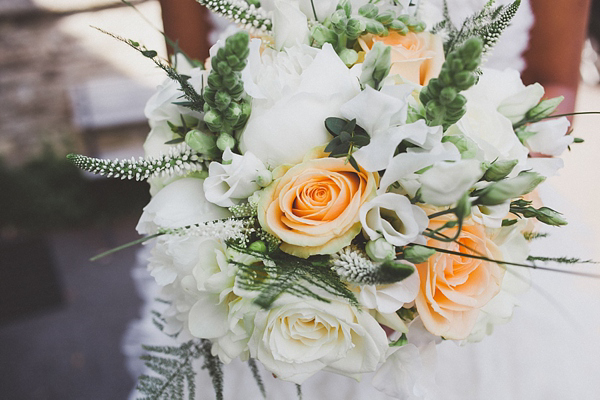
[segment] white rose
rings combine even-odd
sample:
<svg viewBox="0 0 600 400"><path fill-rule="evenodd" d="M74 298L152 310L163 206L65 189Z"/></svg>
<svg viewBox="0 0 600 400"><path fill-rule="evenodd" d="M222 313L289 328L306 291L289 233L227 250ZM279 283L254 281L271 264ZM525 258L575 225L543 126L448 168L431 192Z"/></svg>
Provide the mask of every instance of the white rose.
<svg viewBox="0 0 600 400"><path fill-rule="evenodd" d="M419 317L409 325L409 330L407 335L408 343L399 347L391 347L387 359L374 376L372 382L374 387L391 397L408 400L428 400L439 399L438 387L435 382L435 375L437 360L436 343L442 340L426 331Z"/></svg>
<svg viewBox="0 0 600 400"><path fill-rule="evenodd" d="M323 370L354 377L362 373L374 371L379 363L383 361L388 347L388 342L385 332L377 322L369 313L355 309L347 303L334 299L329 303L311 299L301 299L288 295L281 299L279 305L269 310L262 310L257 313L254 320L254 329L249 344L251 356L261 361L268 370L282 379L300 384L318 371Z"/></svg>
<svg viewBox="0 0 600 400"><path fill-rule="evenodd" d="M425 212L417 206L411 204L409 200L404 196L392 193L386 193L376 197L362 206L360 210L359 217L364 231L371 240L375 240L383 236L386 241L396 246L403 246L416 240L419 235L427 228L429 221Z"/></svg>
<svg viewBox="0 0 600 400"><path fill-rule="evenodd" d="M535 123L530 125L526 128L527 132L535 134L525 140L525 144L531 151L551 156L559 156L573 143L574 138L567 134L570 124L566 117L556 119L552 119Z"/></svg>
<svg viewBox="0 0 600 400"><path fill-rule="evenodd" d="M228 210L214 205L206 200L204 193L202 180L194 178L183 178L166 186L155 195L144 209L136 228L139 234L155 234L159 228L170 228L174 229L209 221L227 218L231 215Z"/></svg>
<svg viewBox="0 0 600 400"><path fill-rule="evenodd" d="M541 85L537 83L527 86L524 85L521 79L520 73L516 70L510 68L503 71L493 69L483 68L483 72L477 84L464 93L470 103L473 98L483 98L489 101L497 111L514 123L521 121L529 110L538 104L544 95L544 89Z"/></svg>
<svg viewBox="0 0 600 400"><path fill-rule="evenodd" d="M433 167L422 174L420 178L421 185L421 194L424 201L429 204L440 206L451 205L457 201L483 176L484 172L481 167L481 163L476 160L462 160L457 162L438 162Z"/></svg>
<svg viewBox="0 0 600 400"><path fill-rule="evenodd" d="M260 160L250 152L247 152L242 156L234 154L228 147L223 154L223 163L213 162L209 165L209 175L205 180L203 186L205 193L206 199L210 202L222 207L230 207L236 204L240 200L245 199L261 188L257 182L258 175L268 171Z"/></svg>
<svg viewBox="0 0 600 400"><path fill-rule="evenodd" d="M301 162L306 153L315 147L326 143L332 138L323 125L327 117L340 116L340 106L360 92L358 80L344 64L330 45L326 43L321 50L305 47L291 49L273 54L274 50L266 49L261 57L258 48L254 45L247 71L243 76L245 89L253 98L252 113L240 138L240 148L244 153L250 151L269 167L274 167L284 164L296 164Z"/></svg>

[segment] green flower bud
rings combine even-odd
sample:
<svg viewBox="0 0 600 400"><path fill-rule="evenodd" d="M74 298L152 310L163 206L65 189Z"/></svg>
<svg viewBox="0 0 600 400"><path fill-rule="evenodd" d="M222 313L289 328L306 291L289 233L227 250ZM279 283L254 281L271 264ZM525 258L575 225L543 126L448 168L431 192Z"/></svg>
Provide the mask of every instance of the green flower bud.
<svg viewBox="0 0 600 400"><path fill-rule="evenodd" d="M395 259L395 247L383 238L379 238L374 241L369 241L366 245L365 250L367 254L371 260L378 262L390 261Z"/></svg>
<svg viewBox="0 0 600 400"><path fill-rule="evenodd" d="M563 218L561 214L556 211L546 207L541 207L537 212L536 218L540 221L546 224L554 226L559 226L568 225L567 221Z"/></svg>
<svg viewBox="0 0 600 400"><path fill-rule="evenodd" d="M375 18L378 14L379 12L378 7L373 4L369 3L368 3L359 8L359 15L360 15L366 18L371 18L369 19Z"/></svg>
<svg viewBox="0 0 600 400"><path fill-rule="evenodd" d="M358 54L355 50L351 49L344 49L340 52L339 56L342 61L348 66L351 66L355 64L358 60Z"/></svg>
<svg viewBox="0 0 600 400"><path fill-rule="evenodd" d="M346 26L348 22L348 19L344 10L338 10L334 12L330 18L330 21L332 25L336 32L341 33L345 32Z"/></svg>
<svg viewBox="0 0 600 400"><path fill-rule="evenodd" d="M204 114L204 121L209 127L212 131L215 131L219 129L222 125L222 118L220 114L215 110L211 110Z"/></svg>
<svg viewBox="0 0 600 400"><path fill-rule="evenodd" d="M232 148L236 145L236 141L232 136L227 133L221 133L218 138L216 143L218 148L222 151L224 151L228 148Z"/></svg>
<svg viewBox="0 0 600 400"><path fill-rule="evenodd" d="M459 220L466 218L471 214L471 202L468 193L465 193L465 194L459 201L456 206L456 209L455 214Z"/></svg>
<svg viewBox="0 0 600 400"><path fill-rule="evenodd" d="M265 169L257 175L256 179L256 183L260 186L262 187L266 187L270 185L273 180L272 173L268 170Z"/></svg>
<svg viewBox="0 0 600 400"><path fill-rule="evenodd" d="M419 33L425 31L426 27L427 27L426 23L422 21L417 21L419 22L415 25L410 26L410 30L414 32Z"/></svg>
<svg viewBox="0 0 600 400"><path fill-rule="evenodd" d="M266 243L263 241L259 241L252 242L248 247L248 249L255 252L260 253L266 253L268 249Z"/></svg>
<svg viewBox="0 0 600 400"><path fill-rule="evenodd" d="M457 96L458 92L455 88L451 87L446 87L441 91L440 96L439 95L441 104L446 105L450 104Z"/></svg>
<svg viewBox="0 0 600 400"><path fill-rule="evenodd" d="M251 103L248 101L243 101L240 103L242 110L242 112L237 122L234 126L234 130L237 130L243 128L243 127L246 123L251 113L252 109Z"/></svg>
<svg viewBox="0 0 600 400"><path fill-rule="evenodd" d="M484 175L483 179L490 182L499 181L507 177L518 163L518 160L499 160L494 162L493 162Z"/></svg>
<svg viewBox="0 0 600 400"><path fill-rule="evenodd" d="M362 35L363 33L366 29L366 23L362 20L361 20L353 18L348 21L348 23L346 27L346 33L349 39L355 39Z"/></svg>
<svg viewBox="0 0 600 400"><path fill-rule="evenodd" d="M459 50L461 57L465 63L476 60L479 60L483 50L483 43L481 39L474 37L469 39L463 44Z"/></svg>
<svg viewBox="0 0 600 400"><path fill-rule="evenodd" d="M368 32L375 35L383 35L387 33L387 30L384 25L379 22L375 20L371 20L366 23L366 28L367 32Z"/></svg>
<svg viewBox="0 0 600 400"><path fill-rule="evenodd" d="M240 64L240 60L237 56L232 54L233 55L228 55L226 58L226 60L229 66L233 69L234 69Z"/></svg>
<svg viewBox="0 0 600 400"><path fill-rule="evenodd" d="M407 27L405 23L399 20L393 20L389 26L389 29L396 31L401 35L405 35L409 32L409 28Z"/></svg>
<svg viewBox="0 0 600 400"><path fill-rule="evenodd" d="M546 178L535 172L523 172L516 177L496 182L491 184L481 191L477 200L477 204L485 205L489 206L498 205L510 200L529 193L537 187L542 182L546 179Z"/></svg>
<svg viewBox="0 0 600 400"><path fill-rule="evenodd" d="M372 86L373 88L378 89L382 81L388 74L391 67L391 48L378 41L368 54L363 64L363 70L360 79L363 84Z"/></svg>
<svg viewBox="0 0 600 400"><path fill-rule="evenodd" d="M387 10L377 15L376 20L385 25L389 25L396 17L396 13L392 10Z"/></svg>
<svg viewBox="0 0 600 400"><path fill-rule="evenodd" d="M212 88L219 89L223 87L223 82L221 76L216 73L211 72L207 78L208 86L209 84Z"/></svg>
<svg viewBox="0 0 600 400"><path fill-rule="evenodd" d="M526 113L526 119L530 121L538 121L551 115L562 102L564 100L564 96L560 96L558 97L541 101L538 105L531 109Z"/></svg>
<svg viewBox="0 0 600 400"><path fill-rule="evenodd" d="M452 102L448 104L448 108L457 110L458 109L462 109L466 106L467 102L467 101L466 97L461 94L458 94L454 100Z"/></svg>
<svg viewBox="0 0 600 400"><path fill-rule="evenodd" d="M212 158L218 157L221 154L216 145L216 139L213 134L194 129L186 133L185 140L186 144L199 153L204 154Z"/></svg>
<svg viewBox="0 0 600 400"><path fill-rule="evenodd" d="M441 86L444 87L452 86L453 82L452 83L452 78L449 72L446 68L442 68L438 77L438 81Z"/></svg>
<svg viewBox="0 0 600 400"><path fill-rule="evenodd" d="M222 111L229 107L229 104L230 106L232 100L230 95L227 92L219 90L216 94L214 99L216 108L220 111Z"/></svg>
<svg viewBox="0 0 600 400"><path fill-rule="evenodd" d="M226 61L221 61L217 62L216 70L220 75L228 75L232 73L232 69L228 64Z"/></svg>
<svg viewBox="0 0 600 400"><path fill-rule="evenodd" d="M235 124L238 120L242 114L242 107L238 103L232 102L229 107L224 111L223 116L227 121L233 124Z"/></svg>
<svg viewBox="0 0 600 400"><path fill-rule="evenodd" d="M314 26L311 34L312 38L317 46L320 47L325 43L337 43L338 38L336 33L322 25L319 24Z"/></svg>
<svg viewBox="0 0 600 400"><path fill-rule="evenodd" d="M243 55L248 48L249 40L249 35L245 32L237 32L235 35L229 36L226 40L226 47L231 49L232 53L238 56ZM239 58L244 58L243 56Z"/></svg>
<svg viewBox="0 0 600 400"><path fill-rule="evenodd" d="M405 260L415 264L426 262L430 257L436 253L436 251L422 246L416 245L406 246L403 251L403 256Z"/></svg>
<svg viewBox="0 0 600 400"><path fill-rule="evenodd" d="M478 151L478 147L474 141L466 136L454 125L448 129L442 140L443 143L450 142L456 146L459 151L461 155L461 159L472 159L476 157Z"/></svg>
<svg viewBox="0 0 600 400"><path fill-rule="evenodd" d="M454 81L456 85L456 87L460 90L465 90L469 88L475 84L476 83L476 79L475 75L471 72L467 71L462 71L454 75Z"/></svg>
<svg viewBox="0 0 600 400"><path fill-rule="evenodd" d="M457 58L456 58L449 62L449 66L451 71L456 73L457 72L463 71L464 67L464 65L463 61Z"/></svg>

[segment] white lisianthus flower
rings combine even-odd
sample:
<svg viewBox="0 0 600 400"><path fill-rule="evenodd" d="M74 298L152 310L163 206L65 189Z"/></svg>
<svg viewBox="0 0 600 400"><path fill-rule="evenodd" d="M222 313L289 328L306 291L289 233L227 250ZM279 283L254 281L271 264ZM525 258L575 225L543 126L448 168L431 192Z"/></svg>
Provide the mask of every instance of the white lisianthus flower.
<svg viewBox="0 0 600 400"><path fill-rule="evenodd" d="M259 48L260 43L252 42L249 64L242 74L246 92L253 98L252 113L240 138L240 148L243 153L250 151L269 167L273 168L283 164L299 164L310 150L332 140L324 125L326 117L340 116L340 106L361 92L359 82L353 72L347 68L330 44L325 44L321 50L303 46L287 49L283 52L277 52L271 49L265 49L261 55Z"/></svg>
<svg viewBox="0 0 600 400"><path fill-rule="evenodd" d="M475 325L466 341L471 342L481 341L487 335L492 333L495 325L509 322L512 317L514 308L520 304L520 295L530 288L530 269L515 266L505 265L507 272L504 276L499 293L481 308ZM513 226L486 230L501 252L503 260L516 263L526 263L529 255L529 244L522 234L527 222L523 220Z"/></svg>
<svg viewBox="0 0 600 400"><path fill-rule="evenodd" d="M245 199L261 188L257 182L258 176L268 171L260 160L250 152L246 152L243 156L233 153L228 147L223 154L223 163L213 162L209 165L209 175L205 180L203 186L206 198L208 201L221 207L230 207L236 204L240 200Z"/></svg>
<svg viewBox="0 0 600 400"><path fill-rule="evenodd" d="M510 202L506 202L498 205L490 206L478 205L472 208L471 217L474 221L483 225L490 228L500 228L502 224L502 220L507 217L510 209Z"/></svg>
<svg viewBox="0 0 600 400"><path fill-rule="evenodd" d="M441 339L431 334L425 329L421 321L419 317L409 324L409 331L407 335L408 343L399 347L391 347L387 359L374 376L372 382L373 386L387 395L394 398L410 400L430 400L439 399L438 387L435 382L435 373L437 361L436 345Z"/></svg>
<svg viewBox="0 0 600 400"><path fill-rule="evenodd" d="M403 246L415 241L423 231L427 228L429 221L426 213L420 208L414 205L404 196L393 193L386 193L378 196L363 205L360 210L359 216L364 232L372 241L382 237L388 242L396 246Z"/></svg>
<svg viewBox="0 0 600 400"><path fill-rule="evenodd" d="M321 369L348 376L357 377L364 372L373 372L379 363L384 360L388 346L387 334L369 313L357 310L346 302L335 299L328 303L312 299L300 299L290 295L285 295L279 300L277 305L269 310L258 311L254 319L254 329L249 344L251 356L258 359L271 372L284 380L300 384Z"/></svg>
<svg viewBox="0 0 600 400"><path fill-rule="evenodd" d="M420 281L418 272L415 269L414 273L402 281L391 284L381 285L363 285L359 286L359 293L357 298L362 305L369 309L377 310L380 314L393 314L407 304L415 300L419 290ZM413 265L407 262L404 262L406 264Z"/></svg>
<svg viewBox="0 0 600 400"><path fill-rule="evenodd" d="M463 160L456 162L442 162L436 163L433 167L422 174L420 178L422 199L427 203L437 206L444 206L453 204L457 201L483 176L484 172L479 161L475 160Z"/></svg>
<svg viewBox="0 0 600 400"><path fill-rule="evenodd" d="M169 228L174 229L219 219L227 218L231 216L228 210L208 202L205 197L202 180L194 178L183 178L166 186L156 194L145 208L136 227L139 234L156 234L159 228Z"/></svg>
<svg viewBox="0 0 600 400"><path fill-rule="evenodd" d="M230 251L221 241L213 239L206 239L198 247L199 261L192 271L192 275L195 280L196 287L190 288L194 296L195 302L189 311L188 327L191 334L195 337L213 340L213 354L218 355L222 362L228 363L233 359L240 356L247 359L247 344L250 334L250 330L247 325L244 318L252 315L259 308L251 304L251 300L240 297L235 290L235 281L238 268L229 261L233 258L240 262L254 262L255 258Z"/></svg>
<svg viewBox="0 0 600 400"><path fill-rule="evenodd" d="M312 0L289 0L285 1L277 0L263 0L260 7L266 11L275 11L277 4L282 2L294 4L309 20L315 20L315 13L316 11L317 20L322 22L335 11L339 2L338 0L320 0L316 1ZM367 2L367 0L352 0L353 9L356 10L361 6Z"/></svg>
<svg viewBox="0 0 600 400"><path fill-rule="evenodd" d="M477 153L480 161L492 162L496 160L518 160L520 165L524 164L527 157L528 151L520 142L513 129L511 121L497 111L493 103L484 97L479 95L479 92L472 92L467 96L468 91L464 93L468 100L466 113L463 117L456 125L459 130L476 144L481 151ZM517 166L513 172L516 173L522 170Z"/></svg>
<svg viewBox="0 0 600 400"><path fill-rule="evenodd" d="M525 140L525 144L530 151L551 156L559 156L573 143L574 138L567 134L570 124L566 116L561 118L542 121L529 125L526 129L528 133L535 134Z"/></svg>
<svg viewBox="0 0 600 400"><path fill-rule="evenodd" d="M287 47L292 47L301 44L309 44L309 38L310 34L308 26L307 16L301 11L297 2L292 1L274 0L273 3L274 8L273 13L273 33L275 40L275 45L276 49L280 50Z"/></svg>
<svg viewBox="0 0 600 400"><path fill-rule="evenodd" d="M544 95L544 88L538 83L526 86L522 82L520 73L516 70L508 68L502 71L493 69L483 68L483 72L477 84L463 93L471 103L473 98L488 100L498 112L507 118L514 124L522 120L527 112L538 104Z"/></svg>

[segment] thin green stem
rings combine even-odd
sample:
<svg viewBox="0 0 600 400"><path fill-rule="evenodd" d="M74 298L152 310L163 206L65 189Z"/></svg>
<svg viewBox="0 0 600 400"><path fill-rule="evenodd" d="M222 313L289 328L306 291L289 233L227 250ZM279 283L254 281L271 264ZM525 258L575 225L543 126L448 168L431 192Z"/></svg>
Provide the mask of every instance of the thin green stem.
<svg viewBox="0 0 600 400"><path fill-rule="evenodd" d="M158 234L151 235L122 245L97 255L89 259L93 262L97 260L117 252L125 249L145 242L160 236L165 233L156 233Z"/></svg>

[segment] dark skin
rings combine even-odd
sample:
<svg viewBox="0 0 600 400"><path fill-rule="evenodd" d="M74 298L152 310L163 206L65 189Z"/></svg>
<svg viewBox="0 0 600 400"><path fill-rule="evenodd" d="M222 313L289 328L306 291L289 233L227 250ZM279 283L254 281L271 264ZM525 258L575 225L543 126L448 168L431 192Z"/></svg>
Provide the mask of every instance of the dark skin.
<svg viewBox="0 0 600 400"><path fill-rule="evenodd" d="M525 54L527 67L523 74L524 83L540 82L546 89L546 99L562 95L566 98L557 111L561 113L573 112L579 80L579 67L581 59L581 51L586 35L591 0L531 0L532 7L537 20L531 32L529 48ZM193 59L204 60L208 55L209 44L207 38L211 28L207 15L207 10L194 0L160 0L162 8L165 33L173 40L178 42L183 51Z"/></svg>

